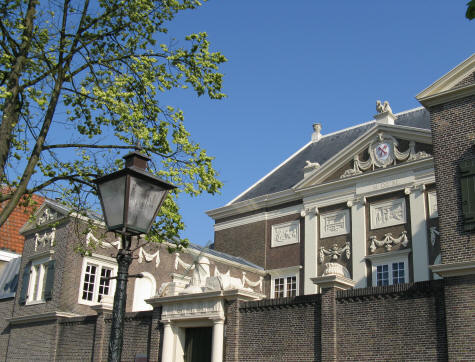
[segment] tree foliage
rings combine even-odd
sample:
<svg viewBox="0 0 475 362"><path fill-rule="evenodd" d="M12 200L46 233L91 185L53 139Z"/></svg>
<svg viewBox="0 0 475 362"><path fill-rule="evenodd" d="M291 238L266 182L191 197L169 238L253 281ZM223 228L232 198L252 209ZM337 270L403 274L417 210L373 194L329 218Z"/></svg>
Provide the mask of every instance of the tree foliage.
<svg viewBox="0 0 475 362"><path fill-rule="evenodd" d="M473 20L475 17L475 0L472 0L467 3L466 18L470 20Z"/></svg>
<svg viewBox="0 0 475 362"><path fill-rule="evenodd" d="M3 204L0 219L1 226L15 207L25 196L38 192L54 195L77 210L90 207L95 201L92 179L123 167L121 156L140 142L143 149L154 160L150 171L180 187L165 203L155 230L163 237L173 237L184 227L175 200L181 191L191 195L217 192L221 185L212 166L212 159L200 145L192 141L185 127L183 111L161 102L160 96L175 89L190 88L199 96L206 95L212 99L222 99L222 75L217 67L227 59L220 53L211 51L206 32L192 34L177 42L168 33L168 25L178 13L196 8L202 4L197 0L1 0L0 5L0 109L2 116L0 127L0 181L5 191L0 197Z"/></svg>

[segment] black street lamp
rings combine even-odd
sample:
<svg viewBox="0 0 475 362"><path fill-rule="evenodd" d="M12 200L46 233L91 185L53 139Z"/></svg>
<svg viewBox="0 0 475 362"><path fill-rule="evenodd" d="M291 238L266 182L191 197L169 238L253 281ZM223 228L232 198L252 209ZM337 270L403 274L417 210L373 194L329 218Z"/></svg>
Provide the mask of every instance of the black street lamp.
<svg viewBox="0 0 475 362"><path fill-rule="evenodd" d="M115 295L114 294L113 312L108 357L108 361L120 361L123 342L123 329L126 305L126 296L129 265L132 263L131 236L148 233L167 194L175 186L162 180L146 171L148 157L135 151L124 156L125 162L125 168L111 174L95 179L106 225L108 231L116 232L122 234L122 243L117 255L118 271Z"/></svg>

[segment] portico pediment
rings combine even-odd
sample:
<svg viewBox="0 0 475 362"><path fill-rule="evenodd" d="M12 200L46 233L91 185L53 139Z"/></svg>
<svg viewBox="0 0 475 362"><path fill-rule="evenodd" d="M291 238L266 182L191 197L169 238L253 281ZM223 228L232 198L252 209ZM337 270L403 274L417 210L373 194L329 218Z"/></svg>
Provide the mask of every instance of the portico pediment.
<svg viewBox="0 0 475 362"><path fill-rule="evenodd" d="M430 159L432 151L430 131L393 125L377 125L338 153L322 165L311 172L307 172L303 180L294 186L295 190L303 189L308 187L351 178L369 173L377 170L388 169L403 164L425 159Z"/></svg>

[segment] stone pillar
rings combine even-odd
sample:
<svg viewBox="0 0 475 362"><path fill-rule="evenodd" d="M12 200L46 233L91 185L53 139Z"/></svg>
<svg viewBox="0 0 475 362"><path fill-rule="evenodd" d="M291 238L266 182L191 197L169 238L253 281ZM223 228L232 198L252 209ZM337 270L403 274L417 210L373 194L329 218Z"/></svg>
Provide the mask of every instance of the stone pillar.
<svg viewBox="0 0 475 362"><path fill-rule="evenodd" d="M222 362L223 360L224 325L224 319L218 318L220 319L213 319L212 345L211 362Z"/></svg>
<svg viewBox="0 0 475 362"><path fill-rule="evenodd" d="M311 279L317 276L318 234L318 211L317 207L312 207L305 210L305 240L304 251L305 249L304 258L304 295L317 293L318 289Z"/></svg>
<svg viewBox="0 0 475 362"><path fill-rule="evenodd" d="M411 230L412 253L413 259L413 266L414 282L429 280L430 278L429 268L428 241L426 218L426 212L424 192L425 188L423 184L419 187L412 189L406 188L405 193L409 195Z"/></svg>
<svg viewBox="0 0 475 362"><path fill-rule="evenodd" d="M366 223L365 208L366 200L363 196L354 200L350 200L347 204L351 209L351 222L352 244L352 278L355 282L355 288L363 288L367 286L367 273L365 257L366 255Z"/></svg>
<svg viewBox="0 0 475 362"><path fill-rule="evenodd" d="M163 325L164 334L163 338L162 355L162 362L173 362L174 352L174 335L173 333L171 324L169 320L162 320L161 322Z"/></svg>

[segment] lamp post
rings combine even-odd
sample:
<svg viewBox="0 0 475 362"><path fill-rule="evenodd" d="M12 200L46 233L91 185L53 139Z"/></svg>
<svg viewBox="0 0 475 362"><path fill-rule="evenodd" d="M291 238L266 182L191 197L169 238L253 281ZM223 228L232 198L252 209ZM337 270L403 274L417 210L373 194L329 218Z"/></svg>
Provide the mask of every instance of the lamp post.
<svg viewBox="0 0 475 362"><path fill-rule="evenodd" d="M123 341L123 329L126 304L126 293L129 267L132 261L131 236L148 233L153 222L161 206L169 191L176 187L162 180L146 171L148 157L136 151L124 156L126 168L94 180L96 185L103 212L107 230L121 234L121 246L117 254L118 273L113 305L113 313L108 355L108 361L120 361Z"/></svg>

